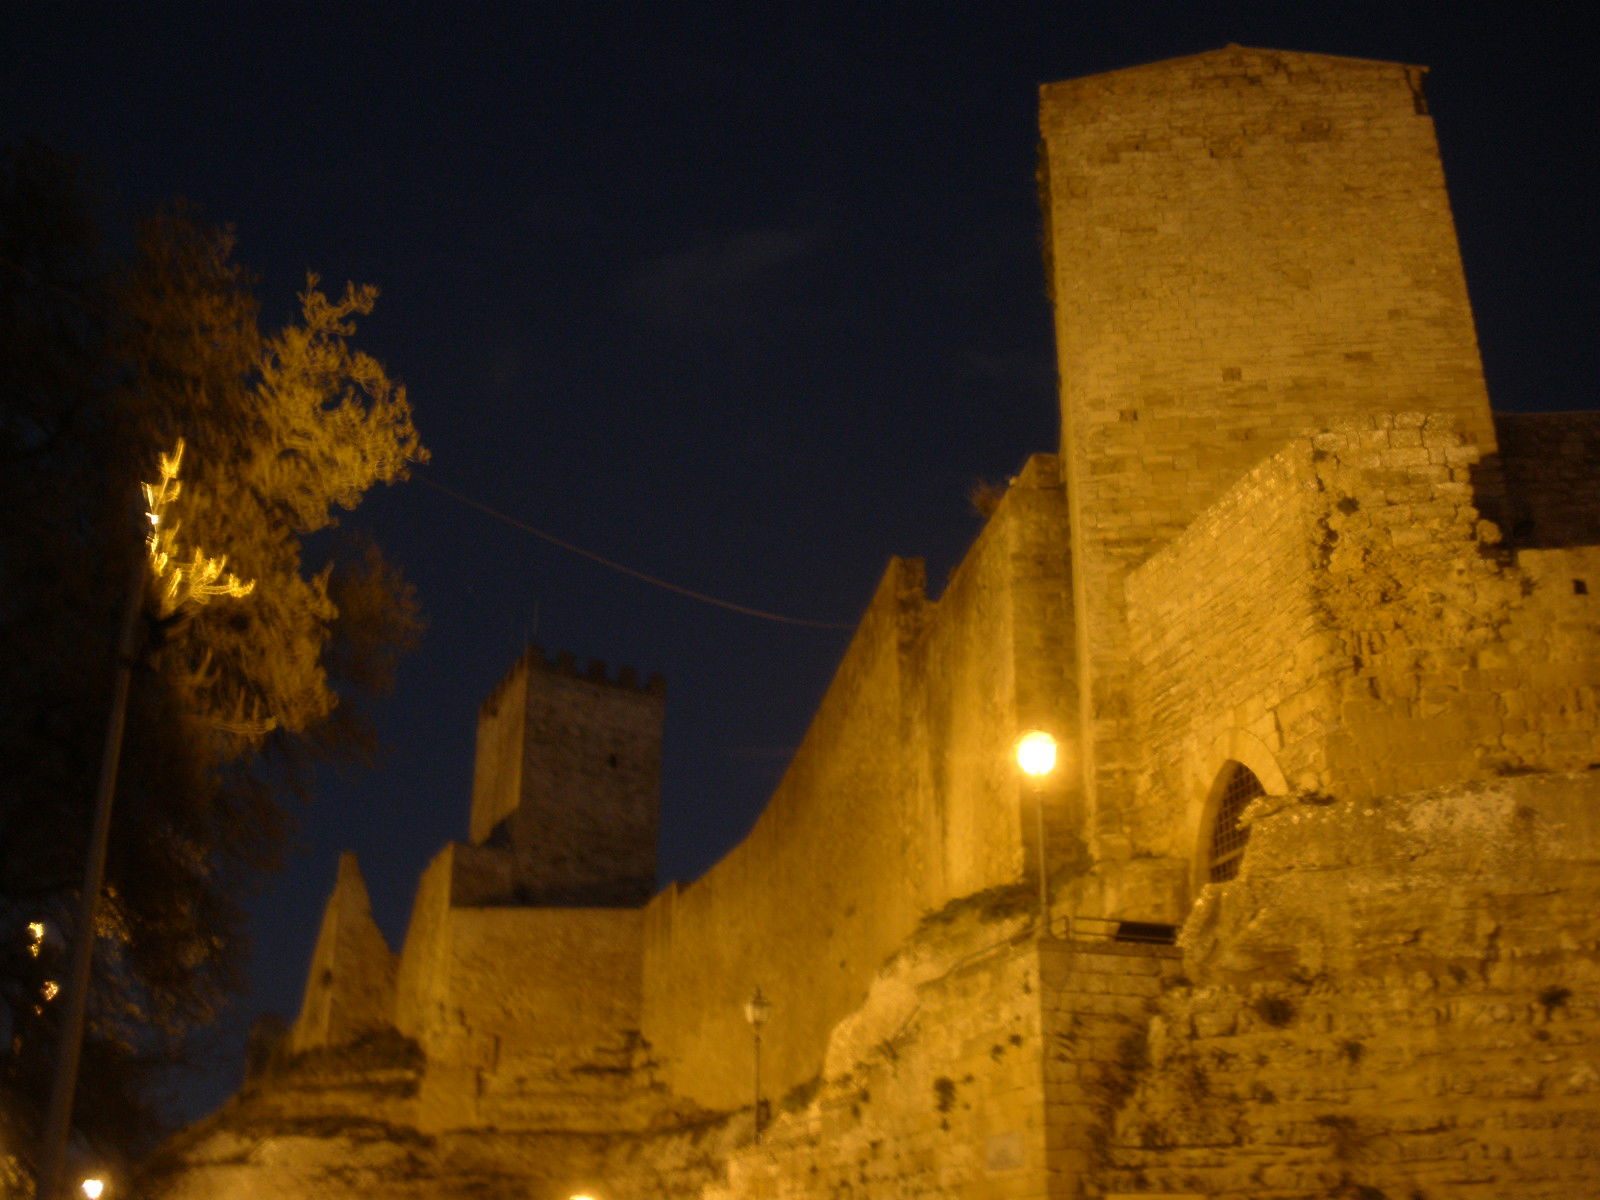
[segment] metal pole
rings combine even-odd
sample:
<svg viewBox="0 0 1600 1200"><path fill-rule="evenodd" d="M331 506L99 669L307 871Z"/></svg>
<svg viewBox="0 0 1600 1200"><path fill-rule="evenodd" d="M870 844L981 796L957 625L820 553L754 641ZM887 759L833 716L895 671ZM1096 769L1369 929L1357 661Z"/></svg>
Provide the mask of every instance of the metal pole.
<svg viewBox="0 0 1600 1200"><path fill-rule="evenodd" d="M63 1177L82 1042L93 952L96 915L103 882L112 809L123 738L132 667L137 653L145 585L146 555L141 546L119 633L113 699L106 732L81 895L71 971L64 989L64 1011L41 1151L41 1166L36 1179L36 1200L56 1200L63 1195Z"/></svg>
<svg viewBox="0 0 1600 1200"><path fill-rule="evenodd" d="M761 1039L760 1026L756 1025L754 1032L754 1052L755 1095L754 1118L754 1141L758 1145L762 1142L761 1076Z"/></svg>
<svg viewBox="0 0 1600 1200"><path fill-rule="evenodd" d="M1034 794L1037 829L1038 875L1039 889L1039 922L1042 937L1050 933L1050 917L1045 830L1043 777L1034 777L1032 788Z"/></svg>

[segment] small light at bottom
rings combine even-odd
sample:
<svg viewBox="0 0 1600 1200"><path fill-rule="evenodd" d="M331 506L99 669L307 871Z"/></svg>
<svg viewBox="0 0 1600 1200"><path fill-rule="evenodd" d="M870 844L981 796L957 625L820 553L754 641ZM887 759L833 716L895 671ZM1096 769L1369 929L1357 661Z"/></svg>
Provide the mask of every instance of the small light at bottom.
<svg viewBox="0 0 1600 1200"><path fill-rule="evenodd" d="M98 1178L85 1178L81 1184L81 1190L89 1200L98 1200L104 1190L104 1181Z"/></svg>

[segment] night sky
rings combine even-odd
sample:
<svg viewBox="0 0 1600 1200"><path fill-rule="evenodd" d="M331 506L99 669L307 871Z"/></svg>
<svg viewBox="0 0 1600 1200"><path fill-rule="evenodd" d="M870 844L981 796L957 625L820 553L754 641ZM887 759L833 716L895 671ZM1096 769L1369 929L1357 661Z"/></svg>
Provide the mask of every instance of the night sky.
<svg viewBox="0 0 1600 1200"><path fill-rule="evenodd" d="M108 4L0 1L0 139L39 135L91 165L111 228L178 194L238 229L241 260L257 273L268 325L288 320L305 272L380 285L383 298L356 340L406 382L432 463L417 475L631 568L741 605L847 626L861 613L890 555L924 556L936 592L979 526L967 493L1057 443L1054 371L1034 187L1038 84L1235 43L1425 64L1495 407L1514 411L1596 407L1598 42L1576 5L1075 3L775 4ZM745 833L780 775L835 667L849 633L745 617L668 592L570 555L415 480L374 494L347 522L371 530L417 586L431 629L378 716L387 751L378 770L326 781L302 820L291 864L255 902L253 989L214 1039L212 1068L180 1097L190 1115L213 1105L237 1083L244 1024L261 1010L292 1016L339 850L358 850L382 928L398 948L418 873L445 840L465 837L476 707L528 641L667 676L661 879L694 879Z"/></svg>

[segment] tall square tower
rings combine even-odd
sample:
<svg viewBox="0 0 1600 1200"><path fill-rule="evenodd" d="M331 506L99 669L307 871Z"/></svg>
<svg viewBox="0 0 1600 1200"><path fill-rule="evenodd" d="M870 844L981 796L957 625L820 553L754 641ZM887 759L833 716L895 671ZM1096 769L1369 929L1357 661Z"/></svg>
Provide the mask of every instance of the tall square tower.
<svg viewBox="0 0 1600 1200"><path fill-rule="evenodd" d="M1123 589L1125 574L1170 539L1243 473L1289 440L1338 418L1372 412L1419 411L1449 419L1488 453L1494 437L1471 313L1420 68L1384 62L1230 47L1217 51L1046 86L1042 90L1042 175L1049 278L1055 308L1064 462L1070 511L1086 785L1092 812L1106 813L1129 796L1136 756L1127 695L1128 634Z"/></svg>
<svg viewBox="0 0 1600 1200"><path fill-rule="evenodd" d="M530 648L480 708L469 835L471 843L508 850L515 856L515 898L530 904L601 906L643 904L655 886L664 685L659 674L642 685L627 667L611 679L603 663L594 662L580 675L570 653L547 662L542 650Z"/></svg>

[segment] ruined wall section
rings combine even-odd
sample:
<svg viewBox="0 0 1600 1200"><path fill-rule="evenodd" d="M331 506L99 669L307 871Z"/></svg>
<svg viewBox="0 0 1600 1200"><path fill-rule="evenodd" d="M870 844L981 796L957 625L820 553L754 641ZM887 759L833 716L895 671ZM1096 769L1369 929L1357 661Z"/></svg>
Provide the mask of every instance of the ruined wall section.
<svg viewBox="0 0 1600 1200"><path fill-rule="evenodd" d="M1507 493L1506 534L1513 546L1543 548L1600 544L1600 411L1524 414L1494 414Z"/></svg>
<svg viewBox="0 0 1600 1200"><path fill-rule="evenodd" d="M418 1042L426 1061L420 1090L418 1127L424 1131L468 1127L533 1128L559 1127L575 1131L627 1128L636 1105L632 1078L639 1027L642 910L618 908L547 908L462 905L453 901L453 877L472 885L474 849L452 845L438 855L423 875L401 959L396 1010L397 1030Z"/></svg>
<svg viewBox="0 0 1600 1200"><path fill-rule="evenodd" d="M1049 1163L1044 1110L1039 945L1028 936L1026 920L984 913L974 907L946 921L927 922L873 982L861 1005L839 1023L830 1042L823 1075L815 1084L779 1103L760 1146L747 1146L730 1158L725 1185L706 1187L701 1200L756 1196L825 1200L844 1195L977 1196L1016 1200L1044 1195Z"/></svg>
<svg viewBox="0 0 1600 1200"><path fill-rule="evenodd" d="M335 886L326 906L308 972L300 1014L288 1033L288 1053L299 1054L315 1048L341 1045L393 1026L397 960L372 916L369 895L355 855L348 851L340 856Z"/></svg>
<svg viewBox="0 0 1600 1200"><path fill-rule="evenodd" d="M1494 436L1433 127L1420 93L1421 70L1396 64L1231 47L1223 50L1047 86L1042 91L1046 225L1061 381L1062 447L1071 504L1090 796L1114 852L1120 811L1130 800L1140 752L1129 710L1123 576L1181 530L1244 473L1291 438L1345 414L1411 410L1455 416L1471 441L1491 450Z"/></svg>
<svg viewBox="0 0 1600 1200"><path fill-rule="evenodd" d="M1056 725L1072 715L1047 699L1052 679L1071 669L1067 630L1018 634L1018 618L1069 614L1064 547L1059 536L1063 502L1053 460L1044 456L1023 471L935 605L925 599L920 563L892 562L785 777L750 835L701 880L659 895L647 910L643 1031L675 1091L713 1108L749 1103L751 1041L742 1006L758 984L775 1006L763 1037L763 1067L775 1094L817 1076L832 1025L859 1004L880 965L928 913L965 894L1015 886L1027 877L1032 824L1021 821L1022 797L1011 749L1023 721ZM1064 786L1046 798L1056 823L1067 810Z"/></svg>
<svg viewBox="0 0 1600 1200"><path fill-rule="evenodd" d="M1258 1200L1334 1195L1410 1196L1430 1200L1530 1200L1595 1194L1600 1172L1592 1152L1600 1132L1600 938L1592 917L1600 898L1600 771L1510 778L1425 793L1323 804L1259 800L1240 878L1208 889L1183 935L1185 982L1165 994L1143 1045L1128 1057L1130 1093L1107 1142L1108 1167L1094 1182L1107 1194L1180 1194Z"/></svg>
<svg viewBox="0 0 1600 1200"><path fill-rule="evenodd" d="M1600 730L1600 604L1587 586L1600 570L1596 548L1507 551L1475 505L1479 451L1439 417L1402 413L1346 420L1282 451L1251 472L1182 535L1127 578L1137 724L1148 745L1138 802L1126 811L1128 843L1143 870L1133 882L1164 878L1174 914L1182 912L1200 841L1208 789L1229 758L1247 763L1271 791L1319 792L1344 798L1406 791L1518 770L1560 770L1588 765Z"/></svg>
<svg viewBox="0 0 1600 1200"><path fill-rule="evenodd" d="M642 685L630 668L622 668L614 680L603 663L592 661L581 675L570 653L548 660L537 647L530 648L485 703L479 717L470 840L509 851L515 861L515 879L501 902L566 905L642 904L655 889L664 686L659 675Z"/></svg>
<svg viewBox="0 0 1600 1200"><path fill-rule="evenodd" d="M1041 1026L1041 1080L1045 1106L1048 1196L1081 1197L1103 1161L1103 1149L1126 1091L1130 1059L1136 1054L1159 997L1180 977L1180 954L1173 946L1116 942L1109 939L1062 939L1039 942Z"/></svg>
<svg viewBox="0 0 1600 1200"><path fill-rule="evenodd" d="M1317 599L1351 663L1339 680L1339 709L1329 720L1328 767L1319 784L1332 795L1356 797L1422 788L1509 772L1570 770L1593 762L1600 723L1600 601L1588 585L1600 575L1600 547L1511 550L1502 544L1499 528L1482 520L1472 482L1481 467L1479 448L1463 441L1438 417L1400 414L1319 434L1312 441L1326 514Z"/></svg>

